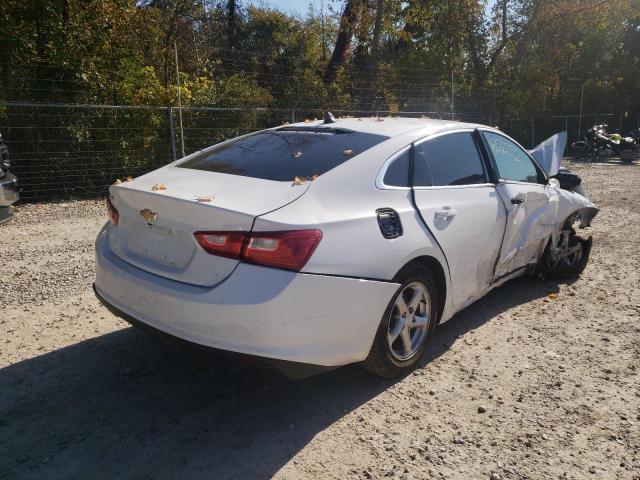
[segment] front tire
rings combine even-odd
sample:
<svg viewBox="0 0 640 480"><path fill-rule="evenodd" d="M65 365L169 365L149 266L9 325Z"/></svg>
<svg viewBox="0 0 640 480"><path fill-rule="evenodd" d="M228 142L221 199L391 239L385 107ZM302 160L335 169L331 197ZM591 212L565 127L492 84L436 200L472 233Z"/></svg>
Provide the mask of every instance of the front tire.
<svg viewBox="0 0 640 480"><path fill-rule="evenodd" d="M543 278L549 278L568 279L577 278L584 270L588 262L592 245L592 236L585 239L577 235L574 229L570 226L565 226L565 229L560 232L557 236L555 245L552 237L540 261L538 270Z"/></svg>
<svg viewBox="0 0 640 480"><path fill-rule="evenodd" d="M409 372L415 367L425 351L434 330L437 317L438 307L437 289L432 276L428 270L420 266L412 266L400 272L394 281L401 284L399 288L395 293L384 313L377 331L372 347L368 356L361 365L365 369L379 376L389 378L396 377Z"/></svg>

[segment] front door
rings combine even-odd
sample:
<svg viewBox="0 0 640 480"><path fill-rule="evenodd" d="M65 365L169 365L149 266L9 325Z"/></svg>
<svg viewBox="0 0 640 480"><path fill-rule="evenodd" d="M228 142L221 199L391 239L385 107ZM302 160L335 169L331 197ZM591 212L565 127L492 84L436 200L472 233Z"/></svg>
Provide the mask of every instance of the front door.
<svg viewBox="0 0 640 480"><path fill-rule="evenodd" d="M452 301L455 308L460 308L481 296L492 283L494 269L498 256L506 222L506 211L493 184L489 182L487 172L476 145L471 131L460 131L431 137L414 145L414 190L416 205L424 221L443 250L449 265L452 289Z"/></svg>
<svg viewBox="0 0 640 480"><path fill-rule="evenodd" d="M494 280L496 280L536 263L551 232L551 224L549 203L550 199L545 175L524 150L509 138L498 133L486 131L482 133L499 174L499 181L496 188L507 211L507 222L500 255L496 267Z"/></svg>

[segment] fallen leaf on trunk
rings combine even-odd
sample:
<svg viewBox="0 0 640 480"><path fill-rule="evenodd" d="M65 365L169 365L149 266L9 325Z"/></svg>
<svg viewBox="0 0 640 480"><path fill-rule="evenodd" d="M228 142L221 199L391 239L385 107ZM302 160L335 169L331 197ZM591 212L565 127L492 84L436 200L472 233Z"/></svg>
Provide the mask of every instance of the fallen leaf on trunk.
<svg viewBox="0 0 640 480"><path fill-rule="evenodd" d="M305 177L300 177L296 176L294 180L294 185L298 186L304 184L307 180L307 178Z"/></svg>

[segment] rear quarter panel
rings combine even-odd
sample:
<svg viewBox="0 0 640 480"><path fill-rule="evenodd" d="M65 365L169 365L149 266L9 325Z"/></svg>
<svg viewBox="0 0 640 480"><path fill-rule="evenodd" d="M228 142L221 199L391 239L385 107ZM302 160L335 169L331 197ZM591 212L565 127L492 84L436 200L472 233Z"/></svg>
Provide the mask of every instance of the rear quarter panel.
<svg viewBox="0 0 640 480"><path fill-rule="evenodd" d="M419 256L431 256L440 262L445 273L447 292L451 291L447 263L441 250L424 225L412 205L409 190L385 190L375 187L375 178L386 160L413 140L404 138L385 142L349 162L343 164L312 182L306 194L285 207L256 218L253 231L273 231L293 229L318 228L323 232L323 239L302 272L309 273L391 281L403 266ZM376 209L391 208L399 214L404 234L398 238L390 240L383 237L378 226ZM451 316L449 294L444 307L443 320Z"/></svg>

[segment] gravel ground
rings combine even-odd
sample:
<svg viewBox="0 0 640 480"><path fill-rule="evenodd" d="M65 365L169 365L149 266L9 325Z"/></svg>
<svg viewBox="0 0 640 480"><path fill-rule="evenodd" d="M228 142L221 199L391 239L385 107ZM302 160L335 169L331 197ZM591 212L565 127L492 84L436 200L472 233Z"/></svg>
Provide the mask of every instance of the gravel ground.
<svg viewBox="0 0 640 480"><path fill-rule="evenodd" d="M291 381L263 366L224 359L165 343L134 330L100 306L92 294L93 240L105 218L101 200L20 206L14 221L0 227L0 479L168 478L379 478L520 479L573 478L640 479L640 165L607 164L575 165L593 199L602 209L593 226L594 244L591 261L582 277L571 285L525 278L507 283L436 330L432 347L419 369L399 381L382 381L351 366L300 381Z"/></svg>

